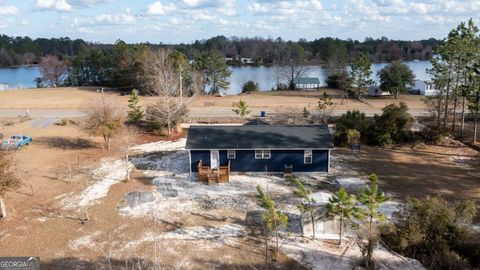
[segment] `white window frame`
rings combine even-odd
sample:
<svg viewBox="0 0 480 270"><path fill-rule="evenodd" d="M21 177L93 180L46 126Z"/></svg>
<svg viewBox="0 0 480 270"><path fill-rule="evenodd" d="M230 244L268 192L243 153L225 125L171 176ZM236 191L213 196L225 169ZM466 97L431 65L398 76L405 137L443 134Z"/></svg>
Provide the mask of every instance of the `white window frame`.
<svg viewBox="0 0 480 270"><path fill-rule="evenodd" d="M255 159L270 159L271 157L271 150L255 150Z"/></svg>
<svg viewBox="0 0 480 270"><path fill-rule="evenodd" d="M236 159L236 150L227 150L227 159Z"/></svg>
<svg viewBox="0 0 480 270"><path fill-rule="evenodd" d="M304 164L312 164L313 160L313 151L311 150L306 149L305 151L304 149ZM307 161L308 157L311 160Z"/></svg>

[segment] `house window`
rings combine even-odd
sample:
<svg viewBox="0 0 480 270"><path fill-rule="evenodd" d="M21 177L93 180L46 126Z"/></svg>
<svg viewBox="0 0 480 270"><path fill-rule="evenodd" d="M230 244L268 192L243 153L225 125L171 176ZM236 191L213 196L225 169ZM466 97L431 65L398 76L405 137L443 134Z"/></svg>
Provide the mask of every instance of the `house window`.
<svg viewBox="0 0 480 270"><path fill-rule="evenodd" d="M271 154L270 150L255 150L255 159L269 159L271 158Z"/></svg>
<svg viewBox="0 0 480 270"><path fill-rule="evenodd" d="M236 157L236 151L234 150L227 150L227 159L235 159Z"/></svg>
<svg viewBox="0 0 480 270"><path fill-rule="evenodd" d="M312 164L312 159L313 155L312 150L305 150L304 153L304 164Z"/></svg>

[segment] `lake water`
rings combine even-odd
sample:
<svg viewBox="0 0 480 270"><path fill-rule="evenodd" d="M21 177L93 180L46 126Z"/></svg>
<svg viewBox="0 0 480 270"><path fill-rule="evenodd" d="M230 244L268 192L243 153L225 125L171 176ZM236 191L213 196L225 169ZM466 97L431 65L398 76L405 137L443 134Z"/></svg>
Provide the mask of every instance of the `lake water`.
<svg viewBox="0 0 480 270"><path fill-rule="evenodd" d="M262 91L267 91L276 86L276 73L274 67L263 67L265 66L255 67L246 66L242 67L231 67L232 73L230 80L230 88L227 93L231 95L240 93L243 84L249 80L254 81L258 83ZM0 68L0 84L7 83L9 88L36 88L35 78L41 77L38 67L19 67L17 68ZM405 62L413 71L417 79L424 80L428 80L429 76L426 72L426 68L431 68L430 62L426 61L419 61L415 62ZM326 73L326 69L320 66L308 66L306 76L319 78L322 86L326 85L325 80L327 76ZM377 72L386 66L386 62L379 64L372 64L372 79L378 82Z"/></svg>

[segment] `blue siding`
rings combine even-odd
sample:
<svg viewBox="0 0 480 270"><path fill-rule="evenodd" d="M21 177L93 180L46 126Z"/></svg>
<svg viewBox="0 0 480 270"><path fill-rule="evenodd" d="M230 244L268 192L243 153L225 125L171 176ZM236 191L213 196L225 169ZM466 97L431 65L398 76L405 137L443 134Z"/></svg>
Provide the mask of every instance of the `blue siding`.
<svg viewBox="0 0 480 270"><path fill-rule="evenodd" d="M236 172L263 172L267 171L272 172L284 172L284 165L293 165L293 172L328 172L329 150L313 150L313 157L312 164L304 164L304 150L271 150L271 159L255 159L255 150L236 150L236 158L231 160L231 171ZM191 150L191 162L192 172L197 171L198 163L201 158L203 164L208 165L210 164L210 151ZM223 167L228 164L227 154L227 150L219 150L220 159L220 163Z"/></svg>

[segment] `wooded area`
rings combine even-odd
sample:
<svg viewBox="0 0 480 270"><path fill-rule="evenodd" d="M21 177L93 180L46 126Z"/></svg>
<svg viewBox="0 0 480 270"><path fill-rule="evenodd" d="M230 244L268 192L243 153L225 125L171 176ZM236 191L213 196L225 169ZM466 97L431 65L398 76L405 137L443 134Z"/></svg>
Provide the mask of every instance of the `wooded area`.
<svg viewBox="0 0 480 270"><path fill-rule="evenodd" d="M429 60L432 56L432 51L442 42L432 38L427 40L413 41L390 40L385 37L379 39L367 38L363 41L349 39L345 40L327 37L309 41L302 39L296 42L284 40L280 38L273 39L257 37L247 38L218 36L203 40L197 40L190 44L157 44L145 43L126 45L132 47L144 45L150 47L167 47L178 50L186 55L189 59L193 59L203 52L214 50L219 51L223 56L232 58L239 57L252 58L255 64L273 64L287 47L298 45L304 49L308 60L313 63L327 63L334 58L342 59L349 62L360 52L366 53L372 62L389 62L395 60ZM97 49L103 53L112 51L115 44L102 44L85 41L81 39L71 39L67 37L55 38L41 38L33 39L29 37L12 37L0 35L0 66L28 65L38 63L41 57L51 54L69 58L79 55L93 49ZM233 64L242 64L242 61L233 61Z"/></svg>

